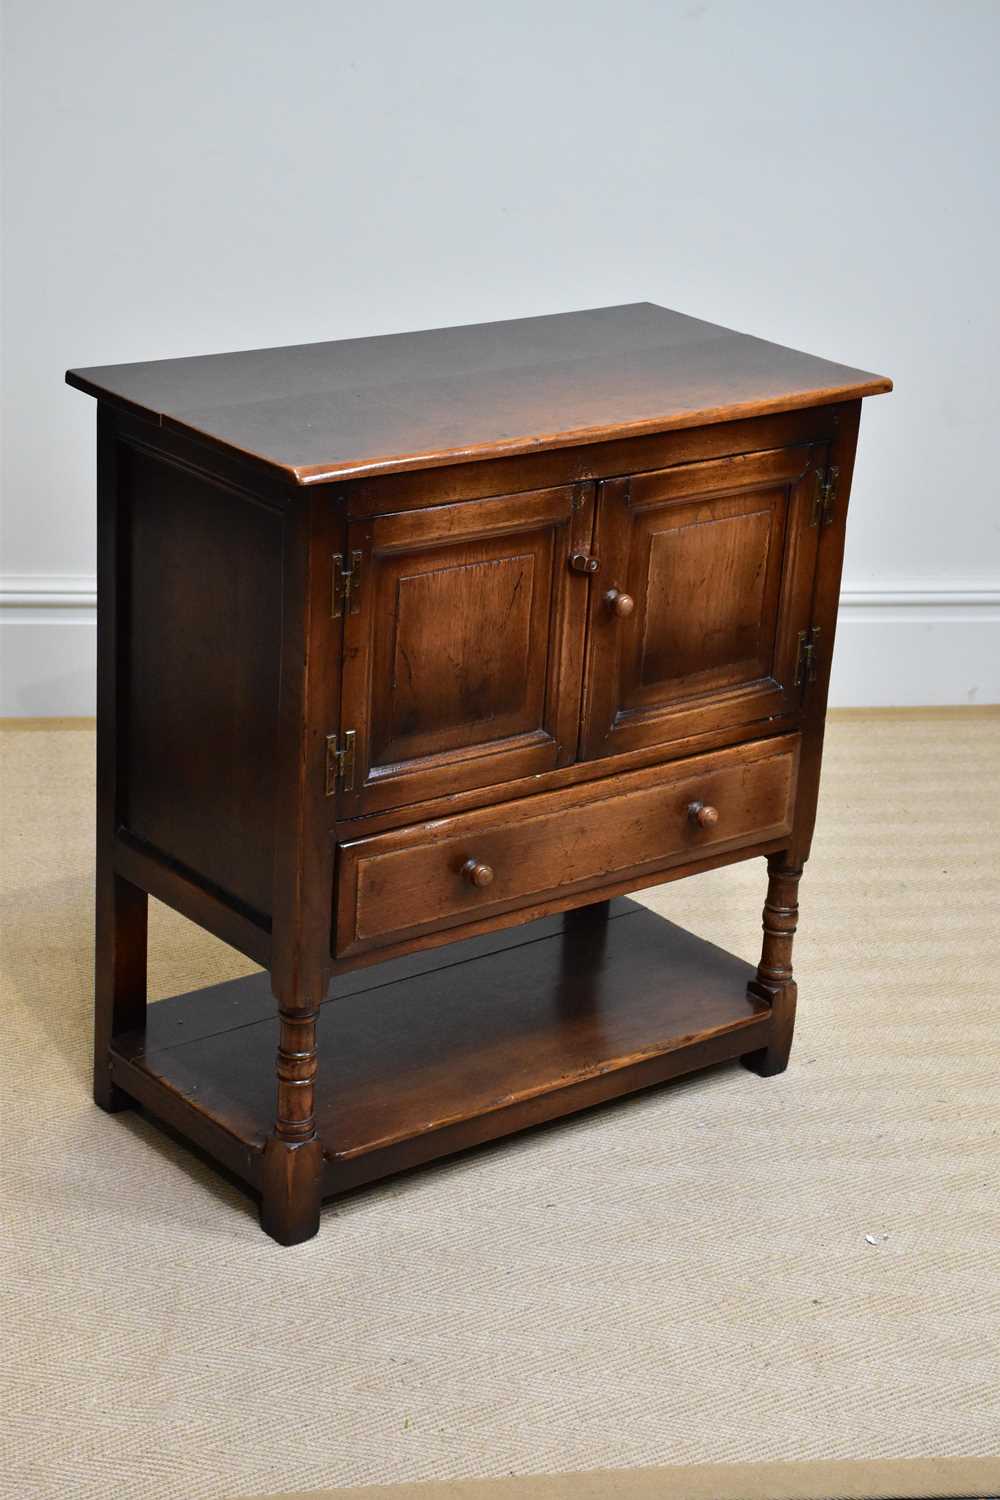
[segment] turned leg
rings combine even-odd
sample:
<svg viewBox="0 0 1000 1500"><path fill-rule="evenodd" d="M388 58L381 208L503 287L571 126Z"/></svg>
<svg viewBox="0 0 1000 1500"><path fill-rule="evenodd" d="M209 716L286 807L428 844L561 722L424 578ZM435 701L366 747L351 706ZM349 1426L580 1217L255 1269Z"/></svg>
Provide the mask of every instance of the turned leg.
<svg viewBox="0 0 1000 1500"><path fill-rule="evenodd" d="M792 946L798 918L797 891L802 869L788 864L786 855L780 854L768 859L768 891L763 913L763 936L762 954L755 979L750 982L749 989L752 994L767 1001L772 1008L772 1039L767 1047L745 1056L741 1059L747 1067L764 1077L783 1072L787 1065L793 1036L797 991L792 968Z"/></svg>
<svg viewBox="0 0 1000 1500"><path fill-rule="evenodd" d="M146 1007L147 920L148 898L146 893L111 871L98 879L96 915L94 1097L99 1106L112 1113L132 1106L134 1101L113 1084L110 1069L110 1047L115 1036L144 1027Z"/></svg>
<svg viewBox="0 0 1000 1500"><path fill-rule="evenodd" d="M266 1232L283 1245L294 1245L318 1233L322 1183L322 1148L316 1132L315 1095L318 1008L308 1009L279 1007L279 1039L276 1068L277 1100L274 1130L265 1145L261 1191L261 1223Z"/></svg>

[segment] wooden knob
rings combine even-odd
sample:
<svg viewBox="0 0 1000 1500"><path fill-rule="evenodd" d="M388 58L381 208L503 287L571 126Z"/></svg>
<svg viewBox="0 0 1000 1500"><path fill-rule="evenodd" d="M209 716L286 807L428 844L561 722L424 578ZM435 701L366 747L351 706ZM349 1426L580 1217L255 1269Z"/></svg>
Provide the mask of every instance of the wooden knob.
<svg viewBox="0 0 1000 1500"><path fill-rule="evenodd" d="M700 801L690 803L688 810L689 820L700 828L705 829L713 827L717 824L719 817L718 809Z"/></svg>
<svg viewBox="0 0 1000 1500"><path fill-rule="evenodd" d="M605 594L605 603L618 618L626 618L633 613L635 606L634 598L629 594L613 588Z"/></svg>
<svg viewBox="0 0 1000 1500"><path fill-rule="evenodd" d="M494 878L494 872L492 867L473 858L469 858L461 867L461 874L473 887L482 888L491 884Z"/></svg>

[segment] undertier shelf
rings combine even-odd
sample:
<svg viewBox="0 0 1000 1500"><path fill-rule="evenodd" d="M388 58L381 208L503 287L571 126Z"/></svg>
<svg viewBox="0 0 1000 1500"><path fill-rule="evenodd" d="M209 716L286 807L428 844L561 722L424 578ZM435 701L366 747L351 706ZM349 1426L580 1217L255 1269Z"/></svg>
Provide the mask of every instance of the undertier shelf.
<svg viewBox="0 0 1000 1500"><path fill-rule="evenodd" d="M327 1195L714 1063L759 1050L769 1041L770 1009L746 993L753 967L625 898L610 903L606 920L592 907L338 977L320 1016L317 1122L325 1157L324 1191ZM113 1076L121 1088L256 1187L261 1152L273 1120L277 1024L268 976L263 973L158 1002L148 1007L146 1031L117 1039L112 1056Z"/></svg>

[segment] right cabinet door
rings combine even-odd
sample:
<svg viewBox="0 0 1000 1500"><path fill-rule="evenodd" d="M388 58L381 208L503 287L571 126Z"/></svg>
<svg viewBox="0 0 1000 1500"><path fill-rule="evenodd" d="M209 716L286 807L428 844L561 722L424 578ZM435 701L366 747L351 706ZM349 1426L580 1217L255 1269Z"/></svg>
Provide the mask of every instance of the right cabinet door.
<svg viewBox="0 0 1000 1500"><path fill-rule="evenodd" d="M594 553L601 566L592 579L581 747L583 759L613 755L747 724L795 709L801 701L800 634L809 630L818 533L818 494L828 461L825 446L806 445L690 464L606 481L599 486Z"/></svg>

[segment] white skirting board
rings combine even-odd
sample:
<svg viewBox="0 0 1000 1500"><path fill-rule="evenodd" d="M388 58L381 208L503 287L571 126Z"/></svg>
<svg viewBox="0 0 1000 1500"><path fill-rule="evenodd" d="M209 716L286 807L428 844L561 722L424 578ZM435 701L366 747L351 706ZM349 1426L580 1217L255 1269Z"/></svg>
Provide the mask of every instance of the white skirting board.
<svg viewBox="0 0 1000 1500"><path fill-rule="evenodd" d="M842 596L830 700L832 706L908 706L1000 703L1000 587L920 584L845 589ZM96 586L92 576L8 576L0 579L0 717L92 715L95 707Z"/></svg>
<svg viewBox="0 0 1000 1500"><path fill-rule="evenodd" d="M96 579L85 575L7 575L0 578L0 717L92 716L95 711L96 635Z"/></svg>
<svg viewBox="0 0 1000 1500"><path fill-rule="evenodd" d="M845 588L841 595L830 697L831 707L984 705L1000 703L1000 587L946 585L938 588L927 584L879 589Z"/></svg>

